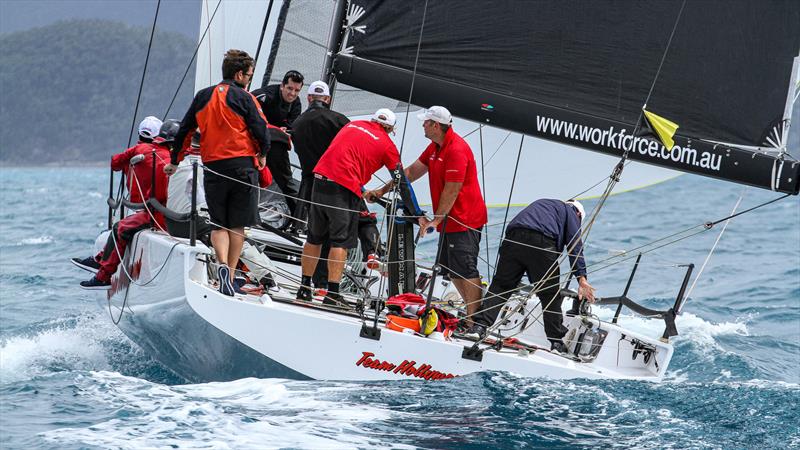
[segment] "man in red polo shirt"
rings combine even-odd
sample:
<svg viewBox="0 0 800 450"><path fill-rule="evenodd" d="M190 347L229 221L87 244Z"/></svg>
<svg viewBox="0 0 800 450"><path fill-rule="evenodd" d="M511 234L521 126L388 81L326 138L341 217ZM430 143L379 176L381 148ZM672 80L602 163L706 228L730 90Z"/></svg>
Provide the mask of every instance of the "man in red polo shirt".
<svg viewBox="0 0 800 450"><path fill-rule="evenodd" d="M394 130L396 116L390 109L379 109L370 120L353 121L343 127L336 135L314 169L315 180L311 198L307 238L302 257L302 281L297 293L297 299L308 301L312 299L311 280L319 258L322 244L327 240L331 244L328 259L328 293L323 303L333 305L342 303L339 286L348 249L357 246L359 213L361 209L362 187L368 183L374 173L382 167L392 170L400 163L398 150L388 134Z"/></svg>
<svg viewBox="0 0 800 450"><path fill-rule="evenodd" d="M411 183L427 172L435 216L432 220L420 218L420 236L424 236L429 227L436 227L444 240L438 263L451 279L467 305L467 326L472 324L471 316L479 310L482 293L481 280L477 264L482 227L487 223L487 211L478 181L476 163L471 148L452 128L452 117L449 111L441 106L433 106L416 116L423 121L424 134L432 142L414 163L406 169L406 176ZM381 195L388 191L388 185L373 194ZM446 230L442 230L444 217L448 216Z"/></svg>

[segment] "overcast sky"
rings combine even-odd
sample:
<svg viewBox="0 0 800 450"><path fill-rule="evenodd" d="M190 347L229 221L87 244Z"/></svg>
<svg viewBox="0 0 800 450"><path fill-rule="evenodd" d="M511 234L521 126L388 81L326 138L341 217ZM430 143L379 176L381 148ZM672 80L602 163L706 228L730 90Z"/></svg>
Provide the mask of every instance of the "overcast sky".
<svg viewBox="0 0 800 450"><path fill-rule="evenodd" d="M24 30L34 27L43 26L61 20L79 18L91 18L115 20L134 25L151 27L156 9L157 0L0 0L0 32L4 33ZM195 39L197 38L200 19L200 0L161 0L157 26L159 30L179 32Z"/></svg>

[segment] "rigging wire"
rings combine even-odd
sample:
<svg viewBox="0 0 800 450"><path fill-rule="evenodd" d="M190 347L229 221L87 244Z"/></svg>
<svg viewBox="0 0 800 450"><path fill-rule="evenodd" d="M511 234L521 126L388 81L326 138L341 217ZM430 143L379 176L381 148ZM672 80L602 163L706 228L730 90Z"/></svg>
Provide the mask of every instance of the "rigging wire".
<svg viewBox="0 0 800 450"><path fill-rule="evenodd" d="M682 308L690 298L691 294L711 257L727 228L731 219L727 219L724 223L723 227L718 235L707 256L706 257L690 287L684 296L685 300L681 307ZM743 192L739 197L730 214L733 215L743 199ZM680 311L676 311L676 315L680 313Z"/></svg>
<svg viewBox="0 0 800 450"><path fill-rule="evenodd" d="M208 72L209 80L213 80L213 69L210 64L211 58L211 44L208 47L208 58L209 62L208 67ZM208 17L209 1L211 0L202 0L206 14L206 17ZM217 0L217 6L215 9L219 7L223 0ZM207 28L210 32L210 27L211 19L209 19L209 23L207 24ZM209 32L208 38L211 43L212 37Z"/></svg>
<svg viewBox="0 0 800 450"><path fill-rule="evenodd" d="M525 135L522 133L520 142L513 175L507 203L506 208L502 229L500 234L501 240L505 233L507 222L509 212L511 204L511 200L515 184L516 179L524 141ZM499 261L499 257L500 253L498 248L495 264L495 273L492 274L492 278L494 278Z"/></svg>
<svg viewBox="0 0 800 450"><path fill-rule="evenodd" d="M686 0L683 0L682 4L677 16L674 24L664 52L663 53L659 65L652 83L644 103L645 108L650 99L658 78L662 69L670 48L673 39L682 15L684 8L686 4ZM639 117L640 121L643 113L643 112L640 112Z"/></svg>
<svg viewBox="0 0 800 450"><path fill-rule="evenodd" d="M497 153L511 136L513 134L509 131L492 154L484 164L484 166L488 165Z"/></svg>
<svg viewBox="0 0 800 450"><path fill-rule="evenodd" d="M147 68L151 52L154 35L156 27L157 20L159 13L161 0L158 1L151 29L144 67L142 73L133 116L129 135L128 146L132 145L133 134L136 127L136 121L144 84L145 77L147 72Z"/></svg>
<svg viewBox="0 0 800 450"><path fill-rule="evenodd" d="M744 214L754 210L778 201L788 197L793 194L788 193L781 196L747 209L716 221L705 224L706 228L710 228L720 223Z"/></svg>
<svg viewBox="0 0 800 450"><path fill-rule="evenodd" d="M411 81L408 100L406 103L406 112L404 121L403 132L401 138L401 143L399 151L400 158L402 159L402 155L404 148L405 136L406 134L408 118L415 85L422 40L427 12L428 0L426 0L424 5L421 25L419 35Z"/></svg>
<svg viewBox="0 0 800 450"><path fill-rule="evenodd" d="M479 124L478 128L479 134L479 142L481 161L481 180L482 186L484 203L486 200L486 193L485 170L484 158L483 137L483 124ZM489 250L489 229L487 224L484 224L484 228L486 232L485 246L486 254L487 276L491 271L491 266L489 261L490 257Z"/></svg>
<svg viewBox="0 0 800 450"><path fill-rule="evenodd" d="M597 182L591 186L576 194L570 197L571 199L580 200L580 197L593 189L609 179L612 174L601 179ZM625 162L626 167L631 161L629 160Z"/></svg>
<svg viewBox="0 0 800 450"><path fill-rule="evenodd" d="M266 31L271 14L271 11L273 6L274 0L270 0L268 4L267 9L265 16L257 48L254 59L254 70L257 65L258 60Z"/></svg>
<svg viewBox="0 0 800 450"><path fill-rule="evenodd" d="M191 68L194 62L200 47L201 46L219 8L222 3L222 0L220 0L214 10L207 24L205 29L198 42L188 64L166 111L163 116L166 119L170 111Z"/></svg>

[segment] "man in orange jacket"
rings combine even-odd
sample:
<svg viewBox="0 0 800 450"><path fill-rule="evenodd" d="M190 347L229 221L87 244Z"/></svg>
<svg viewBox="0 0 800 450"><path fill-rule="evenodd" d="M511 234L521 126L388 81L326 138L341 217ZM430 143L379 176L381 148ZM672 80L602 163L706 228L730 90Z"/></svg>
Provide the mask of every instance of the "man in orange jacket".
<svg viewBox="0 0 800 450"><path fill-rule="evenodd" d="M223 79L219 84L203 89L197 93L181 124L175 142L182 143L188 134L198 129L201 133L200 150L203 163L205 167L204 186L210 219L213 227L211 238L218 264L218 275L221 293L232 296L236 292L233 283L234 272L244 243L244 228L260 223L257 210L258 194L258 170L265 166L270 143L266 119L255 97L246 90L254 72L254 60L244 51L231 49L225 55L222 65ZM173 147L171 162L164 170L168 175L175 172L181 145Z"/></svg>

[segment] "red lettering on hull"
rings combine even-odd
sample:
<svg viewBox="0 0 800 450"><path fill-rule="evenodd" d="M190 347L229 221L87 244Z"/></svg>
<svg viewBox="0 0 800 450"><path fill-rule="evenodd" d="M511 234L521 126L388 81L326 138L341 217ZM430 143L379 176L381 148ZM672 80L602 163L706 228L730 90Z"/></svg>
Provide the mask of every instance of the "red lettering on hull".
<svg viewBox="0 0 800 450"><path fill-rule="evenodd" d="M369 369L396 373L411 377L422 378L426 380L433 380L448 379L456 377L456 375L440 372L432 369L431 364L423 364L418 367L415 366L416 361L412 360L405 360L398 365L385 361L374 358L375 354L371 352L362 352L362 356L356 361L356 366L360 366Z"/></svg>

